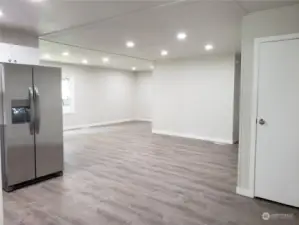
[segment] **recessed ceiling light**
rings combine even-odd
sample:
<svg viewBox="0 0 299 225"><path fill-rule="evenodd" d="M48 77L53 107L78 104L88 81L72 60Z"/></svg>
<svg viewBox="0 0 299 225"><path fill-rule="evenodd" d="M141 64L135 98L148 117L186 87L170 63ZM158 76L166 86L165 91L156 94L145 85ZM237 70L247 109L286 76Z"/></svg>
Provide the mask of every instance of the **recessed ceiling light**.
<svg viewBox="0 0 299 225"><path fill-rule="evenodd" d="M129 42L126 42L126 46L129 48L133 48L135 45L135 43L131 41L127 41Z"/></svg>
<svg viewBox="0 0 299 225"><path fill-rule="evenodd" d="M0 10L0 17L4 16L4 14L2 10Z"/></svg>
<svg viewBox="0 0 299 225"><path fill-rule="evenodd" d="M206 46L205 44L205 50L208 51L215 49L213 48L215 47L211 44L207 44Z"/></svg>
<svg viewBox="0 0 299 225"><path fill-rule="evenodd" d="M83 59L82 62L84 64L88 64L88 60L87 59Z"/></svg>
<svg viewBox="0 0 299 225"><path fill-rule="evenodd" d="M151 70L154 70L155 67L152 65L150 67Z"/></svg>
<svg viewBox="0 0 299 225"><path fill-rule="evenodd" d="M183 32L181 32L177 34L177 39L180 40L185 40L187 38L187 34Z"/></svg>
<svg viewBox="0 0 299 225"><path fill-rule="evenodd" d="M167 56L168 55L168 51L166 50L162 50L161 53L162 56Z"/></svg>
<svg viewBox="0 0 299 225"><path fill-rule="evenodd" d="M136 69L136 67L132 67L132 70L135 71Z"/></svg>
<svg viewBox="0 0 299 225"><path fill-rule="evenodd" d="M45 54L44 55L43 53L42 58L47 59L51 59L51 55L47 53Z"/></svg>
<svg viewBox="0 0 299 225"><path fill-rule="evenodd" d="M64 56L69 56L69 52L66 51L61 54Z"/></svg>
<svg viewBox="0 0 299 225"><path fill-rule="evenodd" d="M103 57L102 60L103 63L107 63L111 60L107 57Z"/></svg>

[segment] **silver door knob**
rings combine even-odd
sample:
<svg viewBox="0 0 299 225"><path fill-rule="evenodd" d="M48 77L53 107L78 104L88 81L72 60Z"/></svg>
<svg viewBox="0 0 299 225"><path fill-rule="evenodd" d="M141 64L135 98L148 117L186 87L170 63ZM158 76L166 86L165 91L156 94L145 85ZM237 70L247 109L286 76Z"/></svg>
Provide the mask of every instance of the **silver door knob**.
<svg viewBox="0 0 299 225"><path fill-rule="evenodd" d="M261 117L258 121L258 123L261 125L263 125L267 122L263 119Z"/></svg>

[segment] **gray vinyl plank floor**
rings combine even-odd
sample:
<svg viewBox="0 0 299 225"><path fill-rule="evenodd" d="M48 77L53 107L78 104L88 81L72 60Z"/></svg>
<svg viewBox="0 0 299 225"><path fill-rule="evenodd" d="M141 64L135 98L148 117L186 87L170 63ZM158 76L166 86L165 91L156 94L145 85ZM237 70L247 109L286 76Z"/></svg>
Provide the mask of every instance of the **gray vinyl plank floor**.
<svg viewBox="0 0 299 225"><path fill-rule="evenodd" d="M246 198L235 194L237 178L237 162L238 154L236 145L219 145L202 141L157 135L151 134L150 123L138 122L111 126L65 132L65 169L64 176L50 180L18 190L12 193L4 193L4 209L5 225L227 225L299 225L298 209L262 200ZM265 212L272 214L288 214L287 218L273 218L265 222L260 216Z"/></svg>

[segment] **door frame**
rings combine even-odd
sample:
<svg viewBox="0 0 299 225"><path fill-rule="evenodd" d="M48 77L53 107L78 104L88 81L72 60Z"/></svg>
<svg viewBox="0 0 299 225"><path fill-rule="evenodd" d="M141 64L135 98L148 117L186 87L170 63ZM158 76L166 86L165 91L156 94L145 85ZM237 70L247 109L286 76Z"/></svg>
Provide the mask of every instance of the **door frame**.
<svg viewBox="0 0 299 225"><path fill-rule="evenodd" d="M250 197L254 198L255 196L255 180L256 158L256 153L257 131L257 123L256 123L258 111L258 89L259 67L259 54L260 46L262 43L271 42L276 42L280 41L289 40L299 39L299 33L295 33L293 34L283 35L258 38L257 37L254 41L254 55L253 80L252 95L252 99L251 124L251 128L250 155L250 162L249 164L250 168L249 173Z"/></svg>

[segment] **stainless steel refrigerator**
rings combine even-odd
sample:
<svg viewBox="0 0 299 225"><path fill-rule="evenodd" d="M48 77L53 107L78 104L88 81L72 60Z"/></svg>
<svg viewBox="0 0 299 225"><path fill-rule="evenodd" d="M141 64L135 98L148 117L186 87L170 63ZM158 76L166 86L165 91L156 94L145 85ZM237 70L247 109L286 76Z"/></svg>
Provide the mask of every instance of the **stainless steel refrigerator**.
<svg viewBox="0 0 299 225"><path fill-rule="evenodd" d="M62 175L63 167L63 137L62 114L61 85L61 70L57 68L11 64L0 64L0 82L1 94L0 99L1 143L2 171L3 189L6 191L11 191L21 186L45 179L54 175Z"/></svg>

